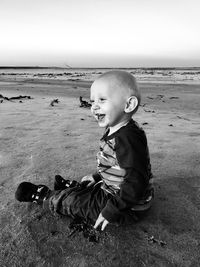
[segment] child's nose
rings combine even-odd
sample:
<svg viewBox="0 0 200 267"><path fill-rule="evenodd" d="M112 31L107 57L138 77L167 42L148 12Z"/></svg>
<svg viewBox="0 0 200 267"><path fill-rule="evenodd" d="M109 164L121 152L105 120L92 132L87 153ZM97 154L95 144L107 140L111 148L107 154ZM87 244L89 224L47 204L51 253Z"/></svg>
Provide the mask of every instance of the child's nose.
<svg viewBox="0 0 200 267"><path fill-rule="evenodd" d="M95 101L92 105L92 109L95 110L99 109L99 104L96 102Z"/></svg>

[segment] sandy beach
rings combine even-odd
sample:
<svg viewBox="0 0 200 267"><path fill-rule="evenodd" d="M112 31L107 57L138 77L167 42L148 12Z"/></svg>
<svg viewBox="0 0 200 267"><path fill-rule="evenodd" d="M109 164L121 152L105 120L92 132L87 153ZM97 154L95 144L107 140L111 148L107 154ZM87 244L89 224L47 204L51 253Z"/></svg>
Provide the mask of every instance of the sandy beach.
<svg viewBox="0 0 200 267"><path fill-rule="evenodd" d="M99 243L92 243L85 239L80 232L69 238L69 226L70 219L62 217L56 217L34 204L18 203L14 197L15 190L21 181L28 181L39 184L46 184L52 189L55 175L59 174L68 179L80 180L84 175L94 172L96 167L96 153L98 149L99 139L103 132L97 125L88 108L80 108L79 96L89 100L90 80L63 80L41 79L37 77L33 79L25 79L17 80L4 78L0 80L0 95L4 97L30 96L30 98L7 100L1 97L0 110L0 246L0 266L4 267L19 266L64 266L78 266L82 267L95 266L134 266L138 267L147 266L175 266L188 267L200 266L200 181L199 177L200 169L200 88L199 84L140 82L139 85L143 96L141 106L134 118L145 129L148 139L156 193L154 204L147 217L135 224L121 227L109 225L101 235ZM49 105L54 98L59 100L54 106Z"/></svg>

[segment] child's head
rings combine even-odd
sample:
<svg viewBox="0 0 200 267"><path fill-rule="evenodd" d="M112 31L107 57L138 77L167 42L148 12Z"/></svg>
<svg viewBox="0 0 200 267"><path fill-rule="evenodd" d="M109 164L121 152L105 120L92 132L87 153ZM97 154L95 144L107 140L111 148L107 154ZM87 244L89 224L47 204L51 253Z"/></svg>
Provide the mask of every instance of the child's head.
<svg viewBox="0 0 200 267"><path fill-rule="evenodd" d="M100 127L117 127L129 121L134 113L136 112L140 103L141 96L137 85L136 80L130 73L123 71L110 71L103 74L95 80L91 87L91 101L92 105L91 110L98 123Z"/></svg>

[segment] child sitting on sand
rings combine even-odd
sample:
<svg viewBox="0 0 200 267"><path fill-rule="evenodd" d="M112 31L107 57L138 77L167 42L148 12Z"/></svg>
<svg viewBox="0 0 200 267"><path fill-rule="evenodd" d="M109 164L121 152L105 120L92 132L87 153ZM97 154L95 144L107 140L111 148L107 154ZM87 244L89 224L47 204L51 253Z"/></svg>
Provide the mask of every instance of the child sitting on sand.
<svg viewBox="0 0 200 267"><path fill-rule="evenodd" d="M69 216L75 219L82 218L94 226L95 230L99 225L103 231L108 223L113 223L120 224L128 221L132 219L136 220L150 208L153 200L153 189L150 182L152 175L148 148L146 136L144 132L132 118L133 114L137 111L141 99L139 90L135 79L131 74L124 71L110 71L103 74L95 80L91 87L91 111L99 126L105 128L105 133L100 141L100 149L97 155L97 173L83 177L81 182L66 180L58 175L55 178L54 191L50 190L46 185L36 185L27 182L23 182L19 185L15 194L17 200L24 202L35 202L49 209L53 212Z"/></svg>

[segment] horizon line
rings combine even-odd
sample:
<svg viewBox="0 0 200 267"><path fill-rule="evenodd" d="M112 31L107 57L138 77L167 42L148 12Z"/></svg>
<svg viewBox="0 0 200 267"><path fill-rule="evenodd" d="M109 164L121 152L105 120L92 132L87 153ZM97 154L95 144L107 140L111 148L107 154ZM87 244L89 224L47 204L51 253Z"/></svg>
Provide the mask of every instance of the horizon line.
<svg viewBox="0 0 200 267"><path fill-rule="evenodd" d="M5 65L7 66L0 66L0 69L70 69L68 70L73 69L199 69L200 67L199 65L198 67L196 66L194 67L190 66L180 67L182 66L170 67L171 66L165 67L158 66L146 67L141 67L143 66L137 67L97 67L69 67L51 66L30 66L20 66L14 65L16 66Z"/></svg>

